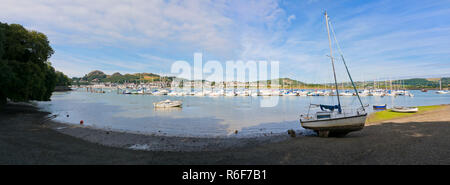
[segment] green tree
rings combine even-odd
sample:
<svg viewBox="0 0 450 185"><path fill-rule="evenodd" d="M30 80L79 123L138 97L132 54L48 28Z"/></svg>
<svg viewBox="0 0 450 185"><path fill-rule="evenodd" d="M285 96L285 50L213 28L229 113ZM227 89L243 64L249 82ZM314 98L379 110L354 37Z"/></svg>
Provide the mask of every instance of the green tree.
<svg viewBox="0 0 450 185"><path fill-rule="evenodd" d="M59 71L56 71L56 83L55 81L57 87L58 86L67 86L71 85L71 79L69 78L63 73Z"/></svg>
<svg viewBox="0 0 450 185"><path fill-rule="evenodd" d="M48 60L54 52L50 46L46 35L35 31L28 31L23 26L16 24L10 24L0 23L0 79L0 103L2 104L6 103L7 98L13 101L20 101L37 100L44 101L49 100L56 83L56 74L54 69L48 61Z"/></svg>

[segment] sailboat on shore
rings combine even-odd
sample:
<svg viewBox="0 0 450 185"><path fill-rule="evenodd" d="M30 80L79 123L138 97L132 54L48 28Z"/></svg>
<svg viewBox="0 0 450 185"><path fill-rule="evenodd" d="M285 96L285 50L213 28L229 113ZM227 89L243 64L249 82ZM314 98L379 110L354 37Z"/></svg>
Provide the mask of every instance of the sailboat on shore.
<svg viewBox="0 0 450 185"><path fill-rule="evenodd" d="M340 54L342 60L354 89L357 96L361 105L362 106L353 113L345 113L342 108L340 100L340 95L336 75L334 63L334 59L332 53L332 45L331 41L330 30L331 24L328 17L327 12L325 12L326 25L330 50L330 56L334 76L335 88L338 104L336 105L310 104L309 108L310 110L313 107L320 107L321 110L316 112L312 114L309 109L308 111L307 115L300 115L300 122L302 127L308 129L314 130L320 137L337 136L344 136L348 133L353 131L357 131L363 129L367 115L363 104L348 69L342 52L340 49L333 29L332 29L335 42L337 44Z"/></svg>

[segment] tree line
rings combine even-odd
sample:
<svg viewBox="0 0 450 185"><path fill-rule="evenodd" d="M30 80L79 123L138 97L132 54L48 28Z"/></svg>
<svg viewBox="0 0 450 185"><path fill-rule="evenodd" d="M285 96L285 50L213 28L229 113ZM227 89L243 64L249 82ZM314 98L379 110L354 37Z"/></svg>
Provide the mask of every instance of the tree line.
<svg viewBox="0 0 450 185"><path fill-rule="evenodd" d="M70 79L61 72L56 71L51 65L49 59L54 52L46 35L36 31L30 31L18 24L8 24L0 22L0 105L6 103L8 99L12 101L27 101L31 100L48 101L56 85L70 85Z"/></svg>

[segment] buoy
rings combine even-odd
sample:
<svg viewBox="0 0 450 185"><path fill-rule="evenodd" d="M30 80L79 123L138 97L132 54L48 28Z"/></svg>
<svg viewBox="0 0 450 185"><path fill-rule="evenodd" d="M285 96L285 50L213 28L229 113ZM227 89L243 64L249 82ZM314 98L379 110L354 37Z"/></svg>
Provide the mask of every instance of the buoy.
<svg viewBox="0 0 450 185"><path fill-rule="evenodd" d="M84 122L82 119L80 122L81 126Z"/></svg>

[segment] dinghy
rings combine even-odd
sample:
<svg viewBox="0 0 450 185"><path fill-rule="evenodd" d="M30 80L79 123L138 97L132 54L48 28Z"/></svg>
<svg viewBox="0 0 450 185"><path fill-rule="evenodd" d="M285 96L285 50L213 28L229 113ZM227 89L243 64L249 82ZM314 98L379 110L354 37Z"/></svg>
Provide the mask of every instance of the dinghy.
<svg viewBox="0 0 450 185"><path fill-rule="evenodd" d="M373 109L386 109L387 108L387 104L382 105L378 104L380 105L373 105Z"/></svg>
<svg viewBox="0 0 450 185"><path fill-rule="evenodd" d="M180 107L182 106L182 102L180 101L172 101L168 99L163 101L153 103L154 107L157 108L167 108L176 107Z"/></svg>
<svg viewBox="0 0 450 185"><path fill-rule="evenodd" d="M337 105L324 105L310 104L309 110L313 106L319 106L321 110L314 113L310 117L310 111L308 111L308 114L300 116L300 122L302 127L306 129L310 129L315 131L320 137L337 136L344 136L349 132L361 130L364 127L367 114L365 111L363 104L359 96L359 94L353 81L344 59L343 54L338 45L337 40L333 30L333 35L336 43L341 55L342 60L357 97L358 97L361 107L352 113L344 112L342 109L340 101L340 97L334 64L334 59L332 53L332 47L329 28L331 24L328 19L327 13L325 11L326 26L328 35L328 39L330 48L330 56L334 77L335 87L338 103Z"/></svg>
<svg viewBox="0 0 450 185"><path fill-rule="evenodd" d="M394 112L407 113L413 113L418 112L418 107L407 107L399 106L395 106L390 110Z"/></svg>

